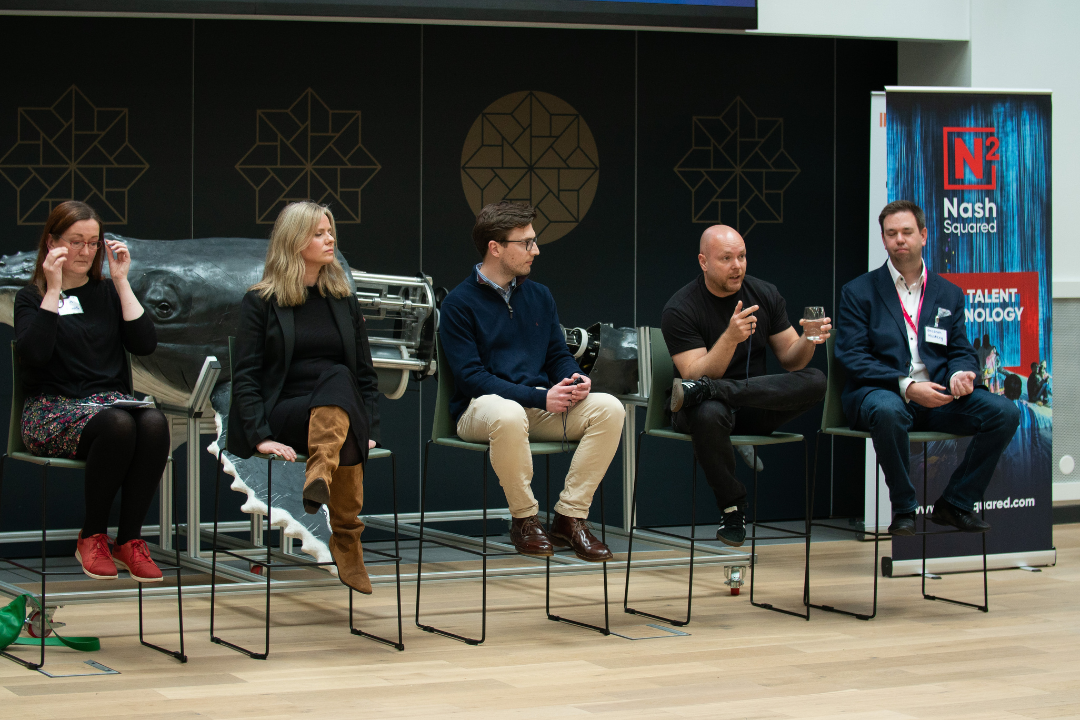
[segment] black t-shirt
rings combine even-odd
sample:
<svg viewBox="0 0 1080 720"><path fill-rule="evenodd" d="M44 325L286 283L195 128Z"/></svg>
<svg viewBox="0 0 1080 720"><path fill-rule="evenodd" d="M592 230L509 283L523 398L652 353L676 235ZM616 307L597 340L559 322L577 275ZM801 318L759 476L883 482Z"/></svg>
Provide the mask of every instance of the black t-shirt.
<svg viewBox="0 0 1080 720"><path fill-rule="evenodd" d="M135 320L124 321L119 297L110 279L90 280L82 286L65 291L64 295L78 300L83 312L63 315L40 309L42 297L35 285L24 286L15 296L14 323L24 388L28 396L43 394L80 398L107 391L130 392L130 377L124 350L136 355L150 355L156 347L156 334L152 319L146 311Z"/></svg>
<svg viewBox="0 0 1080 720"><path fill-rule="evenodd" d="M698 348L709 350L726 330L737 304L741 299L744 309L756 305L760 307L754 314L757 319L756 329L751 338L750 377L766 375L766 349L768 338L791 327L786 310L786 303L774 285L746 274L739 291L727 297L718 297L709 292L702 273L673 295L664 307L661 328L671 356ZM727 379L743 379L747 377L747 340L737 346L723 377Z"/></svg>
<svg viewBox="0 0 1080 720"><path fill-rule="evenodd" d="M344 346L339 329L333 317L328 299L319 294L317 289L309 288L307 299L304 304L293 308L295 335L294 350L280 399L304 396L312 391L323 372L336 364L345 364Z"/></svg>

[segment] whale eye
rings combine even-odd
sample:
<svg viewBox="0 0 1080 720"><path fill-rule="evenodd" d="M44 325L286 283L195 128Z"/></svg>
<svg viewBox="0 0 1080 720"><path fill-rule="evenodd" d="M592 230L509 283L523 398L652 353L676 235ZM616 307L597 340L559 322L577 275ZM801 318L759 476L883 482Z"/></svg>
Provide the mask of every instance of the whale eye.
<svg viewBox="0 0 1080 720"><path fill-rule="evenodd" d="M162 323L178 322L186 319L190 309L190 300L182 279L174 274L166 271L152 271L136 279L133 286L143 305L155 322Z"/></svg>

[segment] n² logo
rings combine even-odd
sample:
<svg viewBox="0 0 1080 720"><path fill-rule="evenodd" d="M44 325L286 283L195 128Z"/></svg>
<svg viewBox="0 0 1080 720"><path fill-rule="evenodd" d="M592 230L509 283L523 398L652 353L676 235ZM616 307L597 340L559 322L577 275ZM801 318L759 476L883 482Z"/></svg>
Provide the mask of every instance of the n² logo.
<svg viewBox="0 0 1080 720"><path fill-rule="evenodd" d="M996 135L996 129L992 127L943 127L944 178L944 189L949 190L972 189L991 190L996 189L996 164L999 159L999 141Z"/></svg>

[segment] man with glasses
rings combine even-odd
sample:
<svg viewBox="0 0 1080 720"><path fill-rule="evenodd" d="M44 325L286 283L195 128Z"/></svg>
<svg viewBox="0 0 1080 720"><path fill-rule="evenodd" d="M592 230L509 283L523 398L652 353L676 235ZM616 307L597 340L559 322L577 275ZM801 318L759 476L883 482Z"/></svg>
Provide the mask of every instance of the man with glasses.
<svg viewBox="0 0 1080 720"><path fill-rule="evenodd" d="M818 370L805 367L813 357L816 345L826 342L831 328L830 319L825 317L815 334L798 333L788 319L785 301L774 285L746 274L746 246L736 229L719 224L706 229L700 240L698 260L702 273L680 290L666 303L660 325L678 374L683 378L675 381L671 397L672 424L677 431L692 434L695 453L723 514L715 537L729 546L741 546L745 540L746 487L735 477L735 451L729 440L732 434L768 435L821 401L826 390L826 377ZM770 347L786 373L771 375L766 373L766 347ZM743 460L761 470L760 458L743 453Z"/></svg>
<svg viewBox="0 0 1080 720"><path fill-rule="evenodd" d="M592 534L586 521L594 492L614 456L621 437L624 413L621 403L611 395L591 392L591 382L568 351L553 297L546 287L529 279L533 261L540 253L532 223L537 213L531 205L504 201L483 207L477 218L471 235L482 262L442 301L439 332L444 371L451 371L457 388L449 406L459 437L466 441L490 443L490 460L506 496L512 517L510 538L521 554L543 557L553 555L553 546L571 547L580 559L604 563L613 557L609 549ZM538 505L531 488L533 469L529 441L562 441L579 441L548 531L538 519Z"/></svg>

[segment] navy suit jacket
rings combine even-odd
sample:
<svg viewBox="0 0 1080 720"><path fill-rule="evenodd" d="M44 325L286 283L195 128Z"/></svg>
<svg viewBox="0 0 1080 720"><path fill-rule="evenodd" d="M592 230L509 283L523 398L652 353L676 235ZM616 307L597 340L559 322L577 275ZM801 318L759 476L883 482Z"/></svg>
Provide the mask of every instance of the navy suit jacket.
<svg viewBox="0 0 1080 720"><path fill-rule="evenodd" d="M841 402L849 424L855 424L863 400L870 391L881 388L900 394L899 380L909 374L911 356L901 303L887 263L843 286L836 327L838 334L835 349L835 357L847 374ZM964 313L964 296L960 288L935 273L928 271L921 314L918 320L918 349L931 381L949 388L949 379L957 371L976 372L976 385L981 382L976 354L967 337ZM925 327L934 325L939 308L949 311L950 315L939 318L937 326L947 331L947 345L926 342Z"/></svg>

